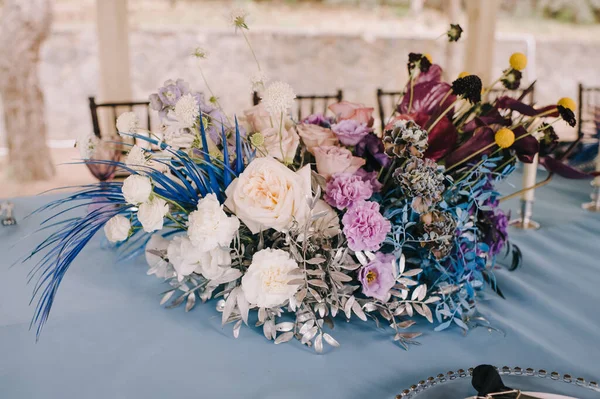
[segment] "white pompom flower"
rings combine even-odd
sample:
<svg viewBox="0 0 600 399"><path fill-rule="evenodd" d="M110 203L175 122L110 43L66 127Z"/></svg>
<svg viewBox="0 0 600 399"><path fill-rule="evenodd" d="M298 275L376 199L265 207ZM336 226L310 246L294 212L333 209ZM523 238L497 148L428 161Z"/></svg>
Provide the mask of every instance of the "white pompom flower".
<svg viewBox="0 0 600 399"><path fill-rule="evenodd" d="M140 205L137 213L137 217L145 231L149 233L162 229L165 215L167 215L169 211L169 207L166 201L161 198L155 197L153 199Z"/></svg>
<svg viewBox="0 0 600 399"><path fill-rule="evenodd" d="M214 280L223 276L226 272L230 270L231 260L232 262L230 251L220 248L216 248L203 253L199 261L199 265L195 270L196 273L201 273L207 280Z"/></svg>
<svg viewBox="0 0 600 399"><path fill-rule="evenodd" d="M131 228L131 224L129 219L121 215L116 215L111 218L104 226L104 231L107 238L110 242L116 242L125 241L129 236Z"/></svg>
<svg viewBox="0 0 600 399"><path fill-rule="evenodd" d="M252 262L242 280L242 288L248 302L261 308L269 308L282 305L294 295L299 290L299 285L292 285L288 284L294 277L290 275L290 272L298 268L297 263L291 258L289 253L279 249L264 249L253 254Z"/></svg>
<svg viewBox="0 0 600 399"><path fill-rule="evenodd" d="M199 116L199 105L195 97L191 94L186 94L180 98L177 102L175 106L174 112L175 116L181 127L186 128L193 127L197 120Z"/></svg>
<svg viewBox="0 0 600 399"><path fill-rule="evenodd" d="M169 261L174 267L180 281L186 276L192 274L199 266L202 259L205 255L205 253L194 246L187 236L176 236L169 244L167 248L167 256Z"/></svg>
<svg viewBox="0 0 600 399"><path fill-rule="evenodd" d="M89 134L83 134L78 137L75 145L79 151L80 155L82 159L86 160L90 159L93 155L96 148L99 142L99 138L93 134L87 133Z"/></svg>
<svg viewBox="0 0 600 399"><path fill-rule="evenodd" d="M198 202L197 210L189 214L188 221L188 229L187 234L194 245L203 251L209 251L219 246L224 247L229 246L239 228L240 223L237 217L233 216L227 216L214 193L207 195Z"/></svg>
<svg viewBox="0 0 600 399"><path fill-rule="evenodd" d="M262 95L262 102L266 110L273 116L278 116L288 111L293 106L296 95L294 91L290 85L284 82L276 81L269 84Z"/></svg>
<svg viewBox="0 0 600 399"><path fill-rule="evenodd" d="M152 186L151 181L148 177L137 175L131 175L124 180L122 187L122 192L125 199L127 203L134 205L138 205L147 202L152 192Z"/></svg>
<svg viewBox="0 0 600 399"><path fill-rule="evenodd" d="M147 161L146 152L142 148L135 144L130 150L128 154L125 162L128 167L134 170L140 170L144 169L143 167L147 165Z"/></svg>
<svg viewBox="0 0 600 399"><path fill-rule="evenodd" d="M122 114L117 118L116 127L119 134L123 136L122 133L134 134L137 132L139 125L139 119L134 112L126 112Z"/></svg>

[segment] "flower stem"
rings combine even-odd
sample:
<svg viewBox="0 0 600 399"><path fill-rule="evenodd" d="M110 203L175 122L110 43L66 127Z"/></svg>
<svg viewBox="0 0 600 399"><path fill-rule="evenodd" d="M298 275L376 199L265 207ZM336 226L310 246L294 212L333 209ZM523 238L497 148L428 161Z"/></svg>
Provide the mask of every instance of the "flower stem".
<svg viewBox="0 0 600 399"><path fill-rule="evenodd" d="M435 126L454 106L459 100L460 102L460 98L458 98L444 110L433 123L426 128L427 131L429 132L433 131L432 130Z"/></svg>
<svg viewBox="0 0 600 399"><path fill-rule="evenodd" d="M279 145L281 153L282 159L282 163L283 161L285 165L286 163L285 156L283 148L282 140L283 140L282 134L283 122L283 112L281 112L280 118L279 131L278 136L279 134Z"/></svg>
<svg viewBox="0 0 600 399"><path fill-rule="evenodd" d="M259 72L261 72L261 69L260 64L253 48L244 30L245 29L241 29L242 34L248 46L255 61Z"/></svg>
<svg viewBox="0 0 600 399"><path fill-rule="evenodd" d="M410 88L409 105L408 103L407 113L410 113L412 106L414 91L414 79L411 73L410 83L409 81Z"/></svg>
<svg viewBox="0 0 600 399"><path fill-rule="evenodd" d="M488 145L480 149L468 156L462 160L452 165L447 169L446 168L446 173L454 169L458 166L466 162L476 156L480 154L488 149L493 147L497 143L493 142Z"/></svg>

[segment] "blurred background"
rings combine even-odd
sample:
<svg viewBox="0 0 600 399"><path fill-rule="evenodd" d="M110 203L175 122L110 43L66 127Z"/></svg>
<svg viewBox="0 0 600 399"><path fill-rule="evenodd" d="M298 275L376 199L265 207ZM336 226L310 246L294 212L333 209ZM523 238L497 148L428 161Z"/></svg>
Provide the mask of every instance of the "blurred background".
<svg viewBox="0 0 600 399"><path fill-rule="evenodd" d="M203 72L227 113L240 113L253 104L249 78L254 75L255 64L242 36L228 24L227 17L233 7L248 9L249 36L268 78L288 82L299 94L330 93L342 88L345 100L360 102L377 108L376 89L401 90L407 81L406 64L408 52L428 53L444 68L448 79L452 80L463 70L479 74L488 84L507 67L510 54L519 51L528 54L529 64L524 75L524 86L536 80L535 102L539 104L555 103L558 98L566 96L578 99L578 84L600 86L600 0L282 0L240 1L172 0L0 0L0 198L33 195L50 188L93 182L94 178L84 165L58 165L75 161L80 155L73 146L76 136L94 129L89 97L106 102L145 101L165 80L183 78L199 91L205 90L196 59L190 55L197 46L204 48L210 55L203 61ZM461 24L466 34L458 43L448 44L445 34L451 22ZM574 139L578 130L562 126L558 130L563 140Z"/></svg>

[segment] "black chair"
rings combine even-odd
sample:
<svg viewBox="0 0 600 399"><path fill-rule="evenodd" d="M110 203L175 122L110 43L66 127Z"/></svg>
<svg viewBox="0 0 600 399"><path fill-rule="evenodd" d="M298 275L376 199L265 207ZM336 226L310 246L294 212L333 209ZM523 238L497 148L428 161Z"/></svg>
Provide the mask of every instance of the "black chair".
<svg viewBox="0 0 600 399"><path fill-rule="evenodd" d="M379 87L376 92L377 98L378 112L380 120L381 130L383 132L388 121L395 111L398 104L400 100L404 93L401 91L385 91ZM384 101L387 97L390 107L388 108L384 106Z"/></svg>
<svg viewBox="0 0 600 399"><path fill-rule="evenodd" d="M578 84L578 107L577 124L578 122L577 133L578 137L586 139L595 139L597 140L600 133L600 87L587 87L580 83Z"/></svg>
<svg viewBox="0 0 600 399"><path fill-rule="evenodd" d="M343 101L343 91L339 89L335 94L313 95L296 95L296 110L298 121L301 121L305 115L310 115L315 113L315 109L318 102L321 102L323 107L323 114L327 113L328 106L334 103ZM261 99L256 90L253 94L253 105L258 105ZM309 112L307 113L303 112L308 108Z"/></svg>
<svg viewBox="0 0 600 399"><path fill-rule="evenodd" d="M95 97L89 97L89 103L91 114L94 134L99 138L103 136L101 129L98 115L98 111L103 112L106 110L109 114L111 118L115 123L120 114L127 111L134 112L140 111L145 117L141 117L140 121L145 121L147 126L140 126L149 130L151 127L151 114L149 109L150 101L124 102L102 103L97 103ZM116 127L113 123L112 130L108 135L116 134Z"/></svg>

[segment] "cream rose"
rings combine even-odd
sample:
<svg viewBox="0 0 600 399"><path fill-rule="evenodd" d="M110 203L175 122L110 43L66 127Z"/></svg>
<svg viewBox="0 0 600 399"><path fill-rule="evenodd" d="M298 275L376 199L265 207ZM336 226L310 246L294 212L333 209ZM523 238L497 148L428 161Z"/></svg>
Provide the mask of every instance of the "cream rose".
<svg viewBox="0 0 600 399"><path fill-rule="evenodd" d="M324 146L314 148L314 153L316 160L317 172L328 180L333 174L342 172L351 173L356 172L359 168L365 164L365 159L358 157L354 157L348 149L334 146Z"/></svg>
<svg viewBox="0 0 600 399"><path fill-rule="evenodd" d="M223 210L215 194L210 193L199 201L197 206L197 210L189 214L188 223L189 224L187 233L192 243L202 251L208 251L220 246L229 246L240 225L238 218L234 216L228 216Z"/></svg>
<svg viewBox="0 0 600 399"><path fill-rule="evenodd" d="M107 238L110 242L117 242L124 241L128 238L131 228L131 224L129 219L121 215L116 215L111 218L104 226L104 231Z"/></svg>
<svg viewBox="0 0 600 399"><path fill-rule="evenodd" d="M279 128L267 128L260 132L264 140L263 145L258 148L257 156L271 156L284 162L291 163L293 160L299 144L299 135L292 129L281 129L281 135Z"/></svg>
<svg viewBox="0 0 600 399"><path fill-rule="evenodd" d="M311 184L310 165L305 166L299 172L294 172L273 158L268 157L254 159L241 175L233 181L227 189L225 205L241 219L254 234L262 230L270 228L280 231L290 227L294 219L301 225L305 222L308 215L308 207L306 198L311 195Z"/></svg>
<svg viewBox="0 0 600 399"><path fill-rule="evenodd" d="M279 127L281 120L271 116L262 103L261 103L249 109L244 111L245 120L249 128L249 132L261 132L265 129ZM290 129L293 125L293 121L288 117L284 115L283 126L286 129Z"/></svg>
<svg viewBox="0 0 600 399"><path fill-rule="evenodd" d="M252 262L242 280L242 288L247 301L251 304L263 308L269 308L281 305L291 298L299 289L299 285L290 285L287 283L295 277L289 275L292 270L299 268L297 264L290 256L289 253L279 249L265 249L255 253L252 258Z"/></svg>
<svg viewBox="0 0 600 399"><path fill-rule="evenodd" d="M156 197L151 200L140 205L138 210L137 217L145 231L149 233L162 229L165 215L169 213L169 207L166 201L161 198Z"/></svg>
<svg viewBox="0 0 600 399"><path fill-rule="evenodd" d="M122 192L126 202L133 205L138 205L147 202L152 192L152 185L150 180L148 177L137 175L131 175L125 179L122 186Z"/></svg>
<svg viewBox="0 0 600 399"><path fill-rule="evenodd" d="M332 130L313 124L298 124L296 128L305 145L310 153L314 154L314 148L322 146L334 146L338 144L338 139Z"/></svg>

